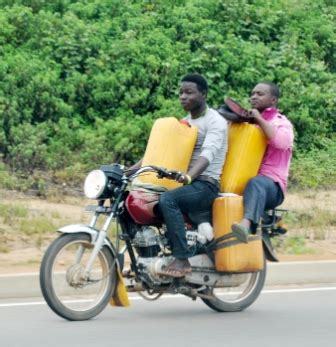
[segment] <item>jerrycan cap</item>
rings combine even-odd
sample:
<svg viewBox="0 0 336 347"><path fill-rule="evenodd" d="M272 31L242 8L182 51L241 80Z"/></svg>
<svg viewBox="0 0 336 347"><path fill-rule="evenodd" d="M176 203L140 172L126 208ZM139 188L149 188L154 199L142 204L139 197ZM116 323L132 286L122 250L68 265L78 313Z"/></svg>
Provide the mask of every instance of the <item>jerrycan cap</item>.
<svg viewBox="0 0 336 347"><path fill-rule="evenodd" d="M232 193L219 193L218 195L221 197L229 197L240 196L238 194Z"/></svg>
<svg viewBox="0 0 336 347"><path fill-rule="evenodd" d="M183 124L189 127L191 127L190 123L185 119L181 119L179 122L181 123L179 124Z"/></svg>

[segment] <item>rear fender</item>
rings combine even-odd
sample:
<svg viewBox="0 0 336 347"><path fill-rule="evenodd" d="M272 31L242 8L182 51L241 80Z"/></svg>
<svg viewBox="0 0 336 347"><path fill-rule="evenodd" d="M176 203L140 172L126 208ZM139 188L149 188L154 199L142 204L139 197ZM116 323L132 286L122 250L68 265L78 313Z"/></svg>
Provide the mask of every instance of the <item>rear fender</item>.
<svg viewBox="0 0 336 347"><path fill-rule="evenodd" d="M79 224L75 224L71 225L68 225L61 228L57 230L58 232L67 234L74 233L85 233L90 235L92 245L97 240L99 232L98 230L91 227L87 225ZM111 252L114 257L118 259L117 253L114 247L107 237L104 240L103 246L106 246Z"/></svg>

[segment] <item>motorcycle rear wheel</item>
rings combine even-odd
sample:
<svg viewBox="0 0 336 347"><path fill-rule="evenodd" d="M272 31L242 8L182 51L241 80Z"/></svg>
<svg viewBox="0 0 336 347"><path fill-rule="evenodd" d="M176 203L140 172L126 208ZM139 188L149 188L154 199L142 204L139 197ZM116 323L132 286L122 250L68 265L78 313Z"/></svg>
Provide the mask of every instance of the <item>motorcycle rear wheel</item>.
<svg viewBox="0 0 336 347"><path fill-rule="evenodd" d="M215 297L210 299L202 298L202 301L210 308L218 312L236 312L244 310L252 304L259 296L264 286L266 275L266 261L263 270L259 272L242 274L237 275L243 280L238 281L237 286L234 286L222 288L218 288L208 287L205 293L207 294L211 294Z"/></svg>
<svg viewBox="0 0 336 347"><path fill-rule="evenodd" d="M83 275L85 267L93 247L90 236L84 233L76 233L74 234L63 234L59 237L50 245L45 254L42 261L40 271L40 284L42 293L49 307L58 315L66 319L76 321L87 320L96 316L106 307L115 290L117 281L116 274L116 263L111 251L105 247L101 249L93 265L89 279L85 279Z"/></svg>

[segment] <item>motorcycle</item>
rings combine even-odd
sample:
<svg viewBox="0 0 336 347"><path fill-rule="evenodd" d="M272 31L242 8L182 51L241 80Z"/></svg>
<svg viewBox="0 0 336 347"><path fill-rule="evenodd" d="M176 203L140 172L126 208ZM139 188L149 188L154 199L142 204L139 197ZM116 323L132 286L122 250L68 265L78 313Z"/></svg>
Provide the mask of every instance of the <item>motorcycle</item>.
<svg viewBox="0 0 336 347"><path fill-rule="evenodd" d="M186 217L186 233L188 245L193 255L189 259L193 271L182 278L174 278L160 275L160 270L164 269L172 260L171 250L166 233L166 228L160 215L157 204L160 193L156 191L132 190L129 184L133 179L149 172L154 172L161 178L176 178L176 172L153 166L144 166L128 177L120 164L102 165L99 170L92 170L85 179L84 191L87 198L97 200L97 205L86 206L86 210L94 213L89 225L76 224L63 227L58 230L61 235L51 243L44 254L40 270L40 285L42 293L49 307L58 315L69 320L86 320L96 316L110 303L121 306L127 306L128 302L127 292L136 292L148 300L155 300L165 293L182 294L194 300L199 298L210 308L219 312L230 312L244 310L256 300L264 285L266 274L266 260L264 256L264 266L261 271L245 273L232 273L218 272L214 266L213 252L216 241L205 243L194 224ZM276 261L270 241L272 237L286 233L285 229L279 225L282 210L271 210L265 217L261 230L263 235L265 256L272 261ZM131 268L122 275L125 260L127 254ZM112 229L116 239L113 244L108 235Z"/></svg>

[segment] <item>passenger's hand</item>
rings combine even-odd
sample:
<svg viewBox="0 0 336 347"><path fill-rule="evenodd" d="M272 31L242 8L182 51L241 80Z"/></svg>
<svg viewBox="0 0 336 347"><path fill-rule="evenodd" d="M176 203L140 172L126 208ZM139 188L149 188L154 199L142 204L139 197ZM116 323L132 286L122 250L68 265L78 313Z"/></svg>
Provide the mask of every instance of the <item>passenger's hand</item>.
<svg viewBox="0 0 336 347"><path fill-rule="evenodd" d="M257 109L253 109L245 113L244 114L241 118L250 123L258 123L258 120L262 117L260 113Z"/></svg>
<svg viewBox="0 0 336 347"><path fill-rule="evenodd" d="M250 111L249 110L249 115L252 120L254 120L251 122L259 124L259 121L263 119L261 113L255 108Z"/></svg>
<svg viewBox="0 0 336 347"><path fill-rule="evenodd" d="M249 116L252 118L257 119L262 117L260 113L257 109L253 108L250 112L249 110Z"/></svg>

